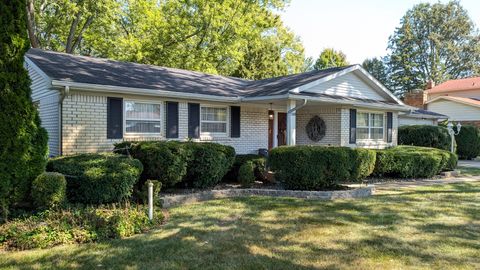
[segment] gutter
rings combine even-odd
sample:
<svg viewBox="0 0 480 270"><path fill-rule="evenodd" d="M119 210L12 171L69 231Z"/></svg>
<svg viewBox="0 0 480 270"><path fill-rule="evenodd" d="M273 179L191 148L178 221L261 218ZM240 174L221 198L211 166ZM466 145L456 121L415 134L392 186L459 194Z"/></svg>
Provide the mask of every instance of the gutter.
<svg viewBox="0 0 480 270"><path fill-rule="evenodd" d="M63 153L63 102L66 96L67 97L68 96L70 91L70 87L69 86L65 86L64 88L60 90L59 109L59 155L61 156Z"/></svg>
<svg viewBox="0 0 480 270"><path fill-rule="evenodd" d="M185 93L170 91L128 87L108 85L103 85L84 83L69 82L56 80L52 80L52 85L58 87L64 87L75 88L84 91L121 94L143 95L148 96L155 96L172 98L187 99L192 99L224 102L237 103L241 101L241 97L235 96L229 97L204 94L200 94L184 92Z"/></svg>
<svg viewBox="0 0 480 270"><path fill-rule="evenodd" d="M297 106L291 109L287 112L287 115L291 114L295 112L300 109L306 105L308 101L307 99L303 99L303 104Z"/></svg>

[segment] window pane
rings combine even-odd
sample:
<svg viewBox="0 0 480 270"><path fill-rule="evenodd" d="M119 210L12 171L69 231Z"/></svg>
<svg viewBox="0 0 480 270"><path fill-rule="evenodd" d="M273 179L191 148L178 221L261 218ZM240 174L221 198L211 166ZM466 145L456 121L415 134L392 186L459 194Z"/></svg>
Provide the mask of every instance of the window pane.
<svg viewBox="0 0 480 270"><path fill-rule="evenodd" d="M201 120L204 121L226 121L227 116L226 109L226 108L205 107L204 107L202 107L201 110Z"/></svg>
<svg viewBox="0 0 480 270"><path fill-rule="evenodd" d="M201 132L218 133L226 133L226 123L218 123L206 122L202 122L201 125Z"/></svg>
<svg viewBox="0 0 480 270"><path fill-rule="evenodd" d="M372 120L372 126L375 127L383 127L383 114L371 114Z"/></svg>
<svg viewBox="0 0 480 270"><path fill-rule="evenodd" d="M367 113L357 113L357 127L367 127L369 122L368 120L369 114Z"/></svg>
<svg viewBox="0 0 480 270"><path fill-rule="evenodd" d="M383 128L372 128L371 130L371 134L372 138L371 139L379 140L383 139Z"/></svg>
<svg viewBox="0 0 480 270"><path fill-rule="evenodd" d="M150 121L130 120L126 120L126 132L129 133L160 133L160 121Z"/></svg>
<svg viewBox="0 0 480 270"><path fill-rule="evenodd" d="M356 135L357 139L368 139L368 128L357 128L356 131L357 129Z"/></svg>
<svg viewBox="0 0 480 270"><path fill-rule="evenodd" d="M156 119L154 120L160 119L160 104L153 104L141 103L130 101L126 101L125 104L126 119L142 119L146 120L151 119Z"/></svg>

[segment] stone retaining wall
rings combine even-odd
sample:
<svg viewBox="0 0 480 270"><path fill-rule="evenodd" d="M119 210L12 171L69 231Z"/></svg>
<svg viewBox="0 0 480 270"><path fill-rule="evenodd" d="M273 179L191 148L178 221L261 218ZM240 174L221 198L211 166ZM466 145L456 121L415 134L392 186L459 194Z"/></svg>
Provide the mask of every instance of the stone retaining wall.
<svg viewBox="0 0 480 270"><path fill-rule="evenodd" d="M177 195L167 195L160 198L163 207L168 208L174 206L209 200L220 198L256 196L287 197L320 200L346 199L368 197L374 194L375 190L375 186L369 186L365 187L348 190L334 191L305 191L283 190L257 189L234 189L216 190L204 191L196 193Z"/></svg>

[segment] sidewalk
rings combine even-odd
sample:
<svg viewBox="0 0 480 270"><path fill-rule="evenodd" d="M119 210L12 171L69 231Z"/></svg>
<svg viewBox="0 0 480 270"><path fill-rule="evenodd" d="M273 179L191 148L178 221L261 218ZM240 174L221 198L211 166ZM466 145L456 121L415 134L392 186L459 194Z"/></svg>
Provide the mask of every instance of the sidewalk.
<svg viewBox="0 0 480 270"><path fill-rule="evenodd" d="M385 190L401 188L410 187L426 186L444 184L464 183L480 181L480 176L462 176L458 177L445 178L431 179L425 179L413 181L409 181L387 182L382 182L373 184L377 190Z"/></svg>

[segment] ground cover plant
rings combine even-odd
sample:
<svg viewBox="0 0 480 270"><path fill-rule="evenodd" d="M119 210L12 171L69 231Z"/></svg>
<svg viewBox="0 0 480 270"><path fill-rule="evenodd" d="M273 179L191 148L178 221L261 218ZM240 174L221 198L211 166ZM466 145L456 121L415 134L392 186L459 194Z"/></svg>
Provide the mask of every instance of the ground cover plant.
<svg viewBox="0 0 480 270"><path fill-rule="evenodd" d="M480 269L480 247L478 241L480 237L480 182L471 183L399 189L378 192L374 197L356 200L321 201L283 198L255 197L236 199L224 199L177 207L170 210L169 220L160 230L130 238L99 243L60 246L45 250L0 253L0 268L7 269L94 269L98 268L119 269L302 269Z"/></svg>

